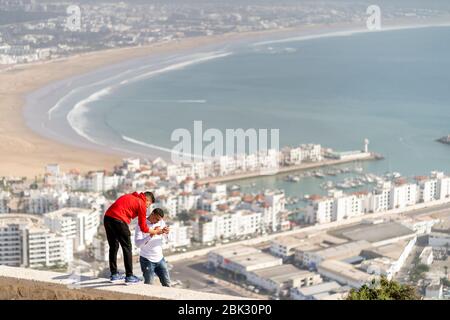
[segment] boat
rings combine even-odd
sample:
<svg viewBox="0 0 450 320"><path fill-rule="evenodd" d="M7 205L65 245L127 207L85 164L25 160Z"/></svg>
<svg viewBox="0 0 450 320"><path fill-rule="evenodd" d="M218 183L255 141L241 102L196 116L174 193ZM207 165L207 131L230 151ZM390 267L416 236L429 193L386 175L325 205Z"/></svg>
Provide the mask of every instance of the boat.
<svg viewBox="0 0 450 320"><path fill-rule="evenodd" d="M323 178L326 176L324 174L320 172L316 172L314 175L315 177L319 178Z"/></svg>
<svg viewBox="0 0 450 320"><path fill-rule="evenodd" d="M297 175L288 175L285 179L286 181L293 182L298 182L300 181L300 177Z"/></svg>
<svg viewBox="0 0 450 320"><path fill-rule="evenodd" d="M400 178L402 175L401 174L397 172L393 172L392 175L394 178Z"/></svg>
<svg viewBox="0 0 450 320"><path fill-rule="evenodd" d="M357 173L359 173L363 172L363 168L361 167L355 167L354 171Z"/></svg>

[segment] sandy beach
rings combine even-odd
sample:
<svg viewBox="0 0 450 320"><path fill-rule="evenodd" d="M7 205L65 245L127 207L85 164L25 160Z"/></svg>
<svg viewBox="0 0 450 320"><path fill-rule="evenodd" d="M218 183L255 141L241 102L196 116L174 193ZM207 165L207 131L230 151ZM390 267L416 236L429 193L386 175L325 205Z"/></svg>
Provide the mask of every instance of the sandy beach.
<svg viewBox="0 0 450 320"><path fill-rule="evenodd" d="M156 44L143 47L129 48L109 50L84 54L56 61L22 66L6 70L0 70L0 135L1 139L0 148L0 176L24 176L31 178L44 173L45 164L58 163L63 170L77 169L82 171L110 169L122 160L120 156L70 146L39 136L25 124L22 113L24 98L26 94L50 83L76 75L82 74L104 66L120 62L129 59L157 53L168 53L222 41L235 40L249 35L230 34L226 36L193 38L175 42Z"/></svg>
<svg viewBox="0 0 450 320"><path fill-rule="evenodd" d="M115 165L121 162L122 157L118 154L109 153L71 146L40 136L27 126L23 117L23 109L25 98L27 94L53 82L90 72L96 69L135 58L156 54L168 54L216 43L226 43L232 41L244 41L248 39L264 40L270 37L274 39L295 35L297 31L304 35L310 32L328 32L338 30L350 30L365 27L341 24L333 25L309 26L297 29L231 34L216 36L189 38L175 42L163 43L140 47L108 50L84 54L44 63L33 64L0 70L0 135L1 139L0 148L0 176L25 176L29 178L42 175L46 164L58 162L63 170L77 169L82 172L86 172L90 170L110 170ZM408 25L407 21L396 25Z"/></svg>

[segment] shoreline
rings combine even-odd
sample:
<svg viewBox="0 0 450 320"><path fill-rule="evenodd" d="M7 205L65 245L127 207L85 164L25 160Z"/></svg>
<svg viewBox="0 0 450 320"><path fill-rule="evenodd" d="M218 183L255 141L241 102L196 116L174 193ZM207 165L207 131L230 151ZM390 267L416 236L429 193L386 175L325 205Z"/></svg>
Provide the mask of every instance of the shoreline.
<svg viewBox="0 0 450 320"><path fill-rule="evenodd" d="M0 176L23 176L31 178L43 173L45 165L51 163L58 163L65 172L75 168L82 172L108 169L119 163L125 155L121 151L110 152L97 146L77 145L70 145L58 140L58 133L52 138L35 131L26 123L24 115L24 108L27 96L48 86L57 86L58 82L73 78L81 77L87 73L96 73L102 70L114 69L119 64L125 64L132 59L139 59L156 55L166 55L209 46L224 45L232 43L244 43L270 39L277 41L289 38L289 35L301 36L322 35L331 32L351 32L365 27L352 24L306 26L292 29L262 31L258 32L236 33L216 36L189 38L174 42L160 43L140 47L113 49L95 52L91 52L57 60L13 67L0 70L0 95L2 99L0 110L3 116L0 120L0 132L3 142L0 146L0 155L2 162L0 169ZM391 27L411 28L411 21L407 21L403 23L397 22ZM437 27L441 25L436 22L430 21L424 24L415 27Z"/></svg>

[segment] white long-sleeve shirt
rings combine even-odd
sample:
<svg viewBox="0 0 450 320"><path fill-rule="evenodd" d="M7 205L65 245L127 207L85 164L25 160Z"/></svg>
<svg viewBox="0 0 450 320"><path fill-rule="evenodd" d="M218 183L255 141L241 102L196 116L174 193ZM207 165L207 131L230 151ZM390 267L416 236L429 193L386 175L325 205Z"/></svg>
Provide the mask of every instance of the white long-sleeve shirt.
<svg viewBox="0 0 450 320"><path fill-rule="evenodd" d="M136 228L135 233L135 244L140 250L140 256L145 258L152 262L160 262L163 258L163 252L162 248L163 242L165 235L158 235L150 236L149 234L145 234L139 229L141 228ZM159 226L162 230L166 226L165 222L162 220L152 225L147 219L147 224L150 229L153 229Z"/></svg>

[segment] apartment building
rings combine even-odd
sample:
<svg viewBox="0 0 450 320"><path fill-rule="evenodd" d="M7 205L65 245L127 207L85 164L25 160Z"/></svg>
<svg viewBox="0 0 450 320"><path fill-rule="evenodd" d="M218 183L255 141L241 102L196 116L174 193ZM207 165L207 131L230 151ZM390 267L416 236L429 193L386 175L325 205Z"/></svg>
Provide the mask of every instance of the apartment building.
<svg viewBox="0 0 450 320"><path fill-rule="evenodd" d="M233 237L239 237L258 233L261 229L262 221L262 217L261 213L247 210L237 210L233 212L219 212L202 216L197 221L193 223L193 236L195 240L200 242L205 243L221 239L227 239Z"/></svg>
<svg viewBox="0 0 450 320"><path fill-rule="evenodd" d="M0 214L3 213L7 213L9 212L9 208L10 196L9 192L1 191L0 192Z"/></svg>
<svg viewBox="0 0 450 320"><path fill-rule="evenodd" d="M73 241L73 246L75 251L83 251L88 245L92 244L94 237L97 233L100 225L100 217L101 213L95 210L76 208L63 208L63 209L44 214L44 223L51 231L59 234Z"/></svg>
<svg viewBox="0 0 450 320"><path fill-rule="evenodd" d="M34 216L10 214L0 217L0 265L35 268L42 267L48 267L69 264L73 259L73 249L72 242L61 235L52 232L47 228L43 227L41 219Z"/></svg>

